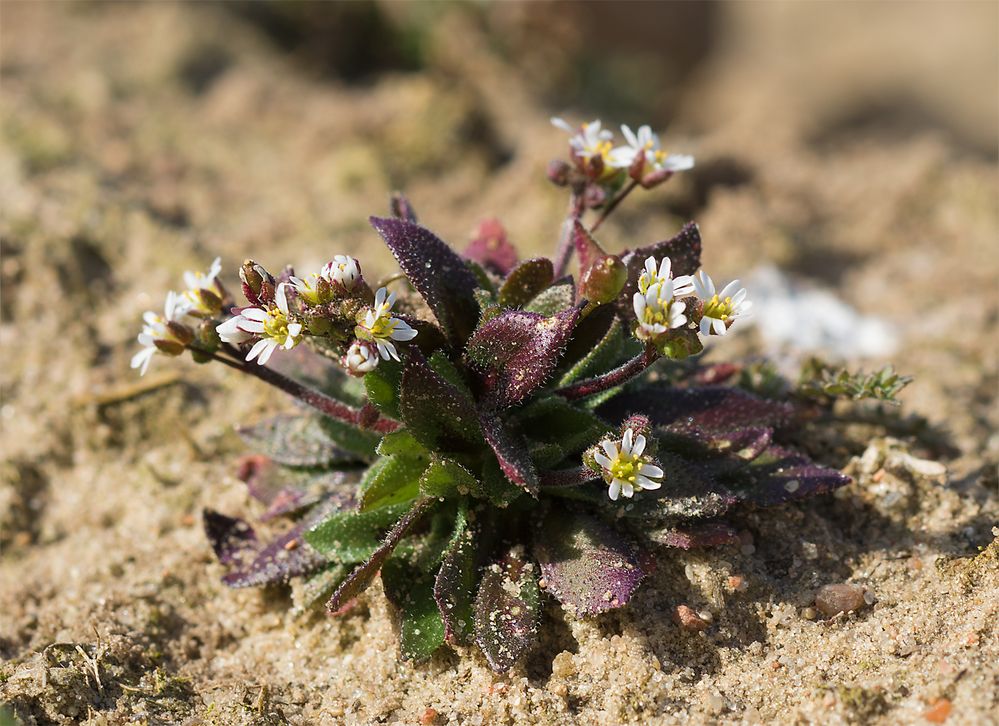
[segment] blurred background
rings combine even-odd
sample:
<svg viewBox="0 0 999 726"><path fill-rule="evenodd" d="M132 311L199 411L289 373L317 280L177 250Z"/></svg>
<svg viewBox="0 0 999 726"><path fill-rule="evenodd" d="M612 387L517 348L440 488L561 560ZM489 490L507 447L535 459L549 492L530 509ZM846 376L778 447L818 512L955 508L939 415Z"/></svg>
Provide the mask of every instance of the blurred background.
<svg viewBox="0 0 999 726"><path fill-rule="evenodd" d="M722 355L769 354L791 366L813 351L869 368L891 360L918 381L904 393L906 410L944 424L959 472L994 472L999 446L996 398L999 320L999 6L993 2L297 2L155 3L6 1L0 8L0 322L3 449L0 476L0 612L13 613L0 634L0 657L21 656L60 632L89 638L88 622L121 618L106 611L109 591L127 602L162 570L192 570L183 597L205 586L204 567L186 565L204 546L194 518L201 506L244 506L242 491L222 470L238 448L228 425L274 405L257 387L189 361L160 360L141 383L127 367L143 309L158 309L185 269L203 269L220 254L232 289L238 263L249 255L271 268L315 269L335 253L351 252L376 274L392 270L392 260L365 220L384 211L392 189L408 193L423 223L460 249L482 217L498 216L524 255L551 253L567 200L544 178L547 161L566 154L566 135L548 124L551 115L660 129L668 150L696 155L697 166L654 191L632 197L601 230L602 243L614 250L664 239L695 218L705 238L705 263L717 279L741 276L758 302L757 326L727 340Z"/></svg>

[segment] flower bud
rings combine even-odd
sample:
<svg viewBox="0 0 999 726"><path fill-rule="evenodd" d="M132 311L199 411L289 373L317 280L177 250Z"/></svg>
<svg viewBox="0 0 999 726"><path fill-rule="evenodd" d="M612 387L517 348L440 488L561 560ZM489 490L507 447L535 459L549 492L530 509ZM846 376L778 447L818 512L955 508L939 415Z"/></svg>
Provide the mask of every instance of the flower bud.
<svg viewBox="0 0 999 726"><path fill-rule="evenodd" d="M572 168L568 163L562 160L554 160L548 163L546 172L549 180L558 187L566 186L569 182L570 175Z"/></svg>
<svg viewBox="0 0 999 726"><path fill-rule="evenodd" d="M692 355L696 355L703 351L703 345L696 331L688 328L673 329L655 339L654 344L663 357L675 360L682 360Z"/></svg>
<svg viewBox="0 0 999 726"><path fill-rule="evenodd" d="M594 303L603 304L611 302L617 299L627 282L628 272L626 265L615 255L604 255L596 259L582 275L579 288L580 296Z"/></svg>
<svg viewBox="0 0 999 726"><path fill-rule="evenodd" d="M362 376L376 368L379 362L377 347L371 343L363 341L355 341L341 360L343 366L351 375Z"/></svg>
<svg viewBox="0 0 999 726"><path fill-rule="evenodd" d="M272 275L264 268L253 260L247 259L242 265L239 273L244 295L253 306L269 305L274 302L275 288L275 281Z"/></svg>

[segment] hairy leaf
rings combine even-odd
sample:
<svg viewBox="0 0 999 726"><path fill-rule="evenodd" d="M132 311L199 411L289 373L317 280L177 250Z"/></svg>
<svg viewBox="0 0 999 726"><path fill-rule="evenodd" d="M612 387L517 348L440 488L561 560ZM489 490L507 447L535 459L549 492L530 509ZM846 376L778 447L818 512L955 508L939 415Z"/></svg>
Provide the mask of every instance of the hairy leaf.
<svg viewBox="0 0 999 726"><path fill-rule="evenodd" d="M756 506L765 507L805 498L832 491L851 482L851 478L837 470L821 466L799 453L773 446L750 466L740 470L735 493L740 499Z"/></svg>
<svg viewBox="0 0 999 726"><path fill-rule="evenodd" d="M479 490L479 482L469 470L454 460L435 454L429 465L423 473L419 482L419 492L427 496L436 497L450 497L460 494L464 495Z"/></svg>
<svg viewBox="0 0 999 726"><path fill-rule="evenodd" d="M457 388L434 371L419 354L411 353L405 367L401 387L400 416L416 439L428 449L450 451L465 450L480 443L478 418L473 400L469 394Z"/></svg>
<svg viewBox="0 0 999 726"><path fill-rule="evenodd" d="M381 544L371 553L370 557L353 571L336 590L327 604L329 611L337 611L367 588L400 541L407 533L435 503L432 499L421 499L416 502L386 534Z"/></svg>
<svg viewBox="0 0 999 726"><path fill-rule="evenodd" d="M586 344L581 356L559 379L559 386L566 386L572 383L604 373L616 367L621 360L625 341L624 327L616 316L611 316L611 320L604 329L603 336L594 343L588 337L579 342ZM599 317L599 312L590 316L578 326L577 332L567 350L566 358L572 360L577 338L588 321Z"/></svg>
<svg viewBox="0 0 999 726"><path fill-rule="evenodd" d="M203 523L206 535L215 554L220 563L227 566L237 566L254 555L257 549L257 537L252 527L244 520L227 516L210 509L204 509L203 514Z"/></svg>
<svg viewBox="0 0 999 726"><path fill-rule="evenodd" d="M445 640L454 644L468 644L473 631L474 601L478 576L478 562L482 544L483 532L467 527L457 529L445 553L434 583L434 596L445 627Z"/></svg>
<svg viewBox="0 0 999 726"><path fill-rule="evenodd" d="M501 673L510 670L537 642L537 632L540 619L540 595L533 563L528 562L520 551L511 550L501 561L485 568L475 601L474 633L476 641L493 670Z"/></svg>
<svg viewBox="0 0 999 726"><path fill-rule="evenodd" d="M464 252L464 256L479 263L488 270L498 275L505 276L513 269L517 262L518 256L515 248L508 240L507 232L498 219L492 218L481 221L473 239Z"/></svg>
<svg viewBox="0 0 999 726"><path fill-rule="evenodd" d="M526 441L520 433L512 429L495 414L483 413L480 420L482 432L493 451L504 475L513 483L535 496L538 490L538 481L537 474L528 449Z"/></svg>
<svg viewBox="0 0 999 726"><path fill-rule="evenodd" d="M571 276L555 283L550 287L540 293L529 302L523 306L524 311L536 313L546 316L551 316L572 307L575 303L575 285Z"/></svg>
<svg viewBox="0 0 999 726"><path fill-rule="evenodd" d="M365 512L349 511L336 512L321 521L305 532L305 539L313 548L337 562L346 563L355 563L367 559L380 545L383 533L410 507L404 503Z"/></svg>
<svg viewBox="0 0 999 726"><path fill-rule="evenodd" d="M516 414L516 419L525 435L530 440L557 444L562 451L571 452L594 443L603 434L607 431L608 427L599 417L590 411L575 406L560 396L548 396L533 401Z"/></svg>
<svg viewBox="0 0 999 726"><path fill-rule="evenodd" d="M519 308L526 304L550 286L554 278L554 271L553 264L550 259L541 257L527 260L519 264L508 276L499 291L499 302L502 306L510 308Z"/></svg>
<svg viewBox="0 0 999 726"><path fill-rule="evenodd" d="M359 456L337 445L321 416L282 414L250 426L237 427L237 432L248 446L281 464L303 467L317 467L358 461Z"/></svg>
<svg viewBox="0 0 999 726"><path fill-rule="evenodd" d="M429 463L427 458L400 456L385 457L369 470L375 472L371 477L365 477L360 500L360 511L367 511L411 501L419 495L421 478Z"/></svg>
<svg viewBox="0 0 999 726"><path fill-rule="evenodd" d="M496 458L488 458L483 464L481 476L481 489L478 495L489 500L496 507L505 508L523 494L524 490L509 479L502 469Z"/></svg>
<svg viewBox="0 0 999 726"><path fill-rule="evenodd" d="M569 610L584 615L592 615L622 606L627 603L645 575L636 558L633 545L606 523L583 513L568 511L560 507L552 507L535 531L535 552L547 590Z"/></svg>
<svg viewBox="0 0 999 726"><path fill-rule="evenodd" d="M365 402L363 385L360 380L346 374L341 366L323 354L311 350L309 346L298 346L290 351L282 351L282 355L272 357L268 363L267 367L308 386L315 388L332 397L354 406L360 406Z"/></svg>
<svg viewBox="0 0 999 726"><path fill-rule="evenodd" d="M698 226L690 221L672 238L627 252L622 256L622 260L628 267L628 283L619 298L630 308L633 295L637 288L637 282L648 257L654 257L658 263L664 257L670 257L672 276L692 275L701 267L702 242Z"/></svg>
<svg viewBox="0 0 999 726"><path fill-rule="evenodd" d="M484 404L486 408L494 410L506 408L526 398L544 385L557 365L560 356L579 318L581 309L574 307L548 318L536 313L520 311L506 311L478 329L466 348L466 359L479 372L485 393Z"/></svg>
<svg viewBox="0 0 999 726"><path fill-rule="evenodd" d="M267 506L267 510L258 518L263 521L297 512L315 504L325 497L336 496L343 509L352 504L355 486L352 482L356 477L344 472L319 469L300 469L283 466L264 456L252 455L243 458L239 463L238 477L245 482L250 495Z"/></svg>
<svg viewBox="0 0 999 726"><path fill-rule="evenodd" d="M412 458L429 458L429 451L420 444L408 429L403 428L385 435L378 445L377 452L380 456L387 456L400 455Z"/></svg>
<svg viewBox="0 0 999 726"><path fill-rule="evenodd" d="M429 230L407 220L371 217L370 222L383 238L409 280L420 293L436 317L451 343L460 344L468 338L477 323L479 307L473 295L478 283L459 255Z"/></svg>

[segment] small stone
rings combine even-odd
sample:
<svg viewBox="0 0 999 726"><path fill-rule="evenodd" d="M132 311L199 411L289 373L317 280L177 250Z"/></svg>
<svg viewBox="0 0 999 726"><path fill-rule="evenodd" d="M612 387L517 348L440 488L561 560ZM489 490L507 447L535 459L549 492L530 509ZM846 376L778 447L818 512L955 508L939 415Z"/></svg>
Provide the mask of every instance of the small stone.
<svg viewBox="0 0 999 726"><path fill-rule="evenodd" d="M815 605L822 614L830 618L840 613L858 610L866 606L865 594L862 588L847 584L826 585L817 592L815 599Z"/></svg>
<svg viewBox="0 0 999 726"><path fill-rule="evenodd" d="M709 623L690 607L686 605L680 605L675 608L673 615L673 620L685 630L694 632L706 630L709 626Z"/></svg>
<svg viewBox="0 0 999 726"><path fill-rule="evenodd" d="M420 719L420 724L423 726L429 726L437 722L439 715L437 711L431 707L427 707Z"/></svg>
<svg viewBox="0 0 999 726"><path fill-rule="evenodd" d="M728 589L733 592L745 592L748 588L748 581L744 576L738 575L733 575L728 578L727 583Z"/></svg>
<svg viewBox="0 0 999 726"><path fill-rule="evenodd" d="M931 704L930 709L923 713L923 718L931 723L940 724L944 723L949 716L952 709L952 703L947 699L943 698L939 698Z"/></svg>
<svg viewBox="0 0 999 726"><path fill-rule="evenodd" d="M816 609L812 607L807 607L802 610L802 615L806 620L813 621L818 617L818 613Z"/></svg>
<svg viewBox="0 0 999 726"><path fill-rule="evenodd" d="M573 655L567 651L563 651L554 657L552 664L552 673L557 677L564 678L568 678L575 674L576 670Z"/></svg>

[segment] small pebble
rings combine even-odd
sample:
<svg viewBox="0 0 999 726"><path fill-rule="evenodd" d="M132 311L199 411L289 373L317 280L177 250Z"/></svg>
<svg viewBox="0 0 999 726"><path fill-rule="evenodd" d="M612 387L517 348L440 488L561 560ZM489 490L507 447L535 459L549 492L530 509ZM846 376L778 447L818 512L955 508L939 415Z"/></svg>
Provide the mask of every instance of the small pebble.
<svg viewBox="0 0 999 726"><path fill-rule="evenodd" d="M427 707L420 719L421 726L428 726L436 723L439 715L437 711L431 707Z"/></svg>
<svg viewBox="0 0 999 726"><path fill-rule="evenodd" d="M705 630L709 627L709 623L690 607L686 605L680 605L675 608L673 615L673 620L685 630L696 632Z"/></svg>
<svg viewBox="0 0 999 726"><path fill-rule="evenodd" d="M564 678L568 678L574 675L576 671L573 655L567 651L563 651L554 657L552 664L552 673L557 677Z"/></svg>
<svg viewBox="0 0 999 726"><path fill-rule="evenodd" d="M932 723L941 724L946 721L952 709L952 704L948 699L940 698L933 702L930 709L923 713L923 718Z"/></svg>
<svg viewBox="0 0 999 726"><path fill-rule="evenodd" d="M813 621L818 617L818 613L816 609L812 607L807 607L802 610L802 615L806 620Z"/></svg>
<svg viewBox="0 0 999 726"><path fill-rule="evenodd" d="M862 588L847 584L836 584L822 587L815 596L815 604L818 610L827 617L832 617L840 613L858 610L866 606L865 593Z"/></svg>

